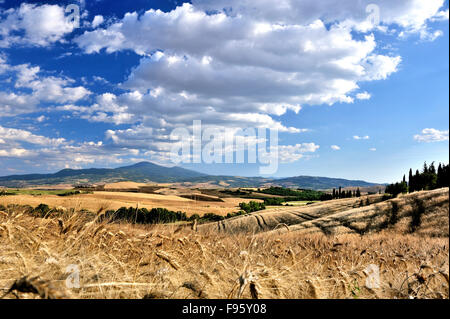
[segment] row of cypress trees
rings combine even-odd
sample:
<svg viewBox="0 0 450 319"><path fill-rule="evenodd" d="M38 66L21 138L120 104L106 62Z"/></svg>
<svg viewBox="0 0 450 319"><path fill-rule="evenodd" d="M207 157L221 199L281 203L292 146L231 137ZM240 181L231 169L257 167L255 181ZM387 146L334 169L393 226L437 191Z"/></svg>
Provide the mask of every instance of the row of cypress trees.
<svg viewBox="0 0 450 319"><path fill-rule="evenodd" d="M358 188L355 190L347 190L349 191L342 190L342 186L341 188L340 186L338 190L334 189L333 188L332 197L333 199L344 198L359 197L361 196L360 189Z"/></svg>
<svg viewBox="0 0 450 319"><path fill-rule="evenodd" d="M429 166L425 162L421 171L416 170L414 174L412 169L409 170L408 182L406 181L406 177L404 174L403 181L388 185L385 192L396 196L401 193L411 192L423 190L430 190L449 186L449 164L446 165L439 163L437 170L433 161Z"/></svg>

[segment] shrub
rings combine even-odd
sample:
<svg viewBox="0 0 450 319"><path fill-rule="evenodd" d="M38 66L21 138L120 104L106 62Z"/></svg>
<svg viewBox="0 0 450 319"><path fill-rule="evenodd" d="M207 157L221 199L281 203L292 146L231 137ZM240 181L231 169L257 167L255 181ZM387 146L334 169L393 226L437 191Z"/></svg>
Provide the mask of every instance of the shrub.
<svg viewBox="0 0 450 319"><path fill-rule="evenodd" d="M198 220L200 219L200 215L198 214L194 214L192 215L187 219L190 221Z"/></svg>
<svg viewBox="0 0 450 319"><path fill-rule="evenodd" d="M326 195L326 193L319 191L305 189L303 190L296 190L288 188L278 187L269 187L271 188L260 190L261 194L262 193L273 195L285 196L285 200L298 201L302 201L306 200L308 201L317 200L321 200L321 196ZM329 197L324 197L327 198Z"/></svg>
<svg viewBox="0 0 450 319"><path fill-rule="evenodd" d="M408 191L408 187L406 182L401 182L399 183L391 184L387 186L385 192L393 195L393 197L397 197L400 193L405 193Z"/></svg>
<svg viewBox="0 0 450 319"><path fill-rule="evenodd" d="M226 217L226 218L230 218L243 215L248 214L245 211L241 210L240 211L232 213L228 213Z"/></svg>
<svg viewBox="0 0 450 319"><path fill-rule="evenodd" d="M40 217L44 217L46 215L50 212L50 207L48 205L40 203L35 209L34 207L33 213L34 213L40 216Z"/></svg>
<svg viewBox="0 0 450 319"><path fill-rule="evenodd" d="M15 195L15 193L9 192L5 189L0 189L0 196L2 196Z"/></svg>
<svg viewBox="0 0 450 319"><path fill-rule="evenodd" d="M284 198L265 198L264 200L264 204L267 205L275 206L279 206L284 205L282 204L286 202L286 199Z"/></svg>
<svg viewBox="0 0 450 319"><path fill-rule="evenodd" d="M322 201L332 200L333 198L332 194L324 193L322 194L321 194L319 198L321 202Z"/></svg>
<svg viewBox="0 0 450 319"><path fill-rule="evenodd" d="M80 194L82 193L78 190L73 190L75 191L69 191L62 193L56 195L60 196L70 196Z"/></svg>
<svg viewBox="0 0 450 319"><path fill-rule="evenodd" d="M132 223L143 224L170 223L178 221L188 221L186 214L183 212L178 212L170 211L164 208L154 208L149 211L148 209L144 208L121 207L121 208L115 211L110 210L106 212L103 218L107 218L113 221L123 221Z"/></svg>
<svg viewBox="0 0 450 319"><path fill-rule="evenodd" d="M264 210L265 208L265 204L263 203L252 201L248 202L250 203L240 203L239 206L241 209L247 213L250 213L255 211Z"/></svg>
<svg viewBox="0 0 450 319"><path fill-rule="evenodd" d="M200 219L201 222L211 222L224 220L226 218L223 216L217 215L213 213L205 213Z"/></svg>

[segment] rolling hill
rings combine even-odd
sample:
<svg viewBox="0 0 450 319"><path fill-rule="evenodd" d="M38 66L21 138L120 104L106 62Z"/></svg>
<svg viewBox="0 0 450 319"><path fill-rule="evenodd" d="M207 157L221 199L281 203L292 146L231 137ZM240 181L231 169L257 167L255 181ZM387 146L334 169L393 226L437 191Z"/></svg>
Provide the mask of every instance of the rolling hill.
<svg viewBox="0 0 450 319"><path fill-rule="evenodd" d="M131 181L143 183L150 182L160 183L175 182L205 176L205 174L200 173L179 167L166 167L148 162L141 162L133 165L121 167L113 169L100 168L80 169L64 169L53 174L12 175L8 176L0 177L0 185L8 187L23 187L29 185L60 184L71 183L71 184L83 182L95 183L106 182Z"/></svg>
<svg viewBox="0 0 450 319"><path fill-rule="evenodd" d="M344 188L347 187L369 187L374 186L374 184L360 180L350 180L339 178L318 177L314 176L299 176L295 177L291 177L287 178L277 179L276 183L284 187L300 187L310 189L327 189L331 187L338 187L340 186ZM300 184L302 186L296 186Z"/></svg>
<svg viewBox="0 0 450 319"><path fill-rule="evenodd" d="M305 176L301 176L277 179L273 178L230 176L221 176L209 175L180 167L167 167L148 162L141 162L131 165L112 169L108 168L70 169L64 169L53 174L41 174L13 175L0 177L0 186L9 187L25 187L43 185L70 184L85 183L108 183L126 181L131 181L139 183L183 183L187 186L196 186L196 184L208 184L214 187L249 187L278 186L298 188L317 189L329 189L335 187L367 187L380 185L373 183L334 178Z"/></svg>
<svg viewBox="0 0 450 319"><path fill-rule="evenodd" d="M233 234L241 233L254 234L259 233L278 238L281 233L294 232L301 234L322 233L326 235L375 233L382 231L392 231L396 233L410 234L415 233L422 236L441 237L448 237L449 233L449 188L441 188L436 190L415 192L402 195L396 198L385 200L383 195L373 195L356 198L350 198L327 201L299 207L282 207L264 210L212 223L200 225L197 230L209 233L215 231Z"/></svg>

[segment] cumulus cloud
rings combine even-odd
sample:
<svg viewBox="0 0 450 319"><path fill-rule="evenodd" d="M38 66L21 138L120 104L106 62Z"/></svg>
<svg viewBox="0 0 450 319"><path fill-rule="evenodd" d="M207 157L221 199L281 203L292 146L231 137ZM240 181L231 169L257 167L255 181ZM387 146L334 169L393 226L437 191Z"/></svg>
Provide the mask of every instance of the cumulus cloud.
<svg viewBox="0 0 450 319"><path fill-rule="evenodd" d="M355 135L354 134L353 139L358 140L366 140L370 139L370 137L366 135L367 136L361 136Z"/></svg>
<svg viewBox="0 0 450 319"><path fill-rule="evenodd" d="M321 147L314 143L301 143L303 144L287 145L282 145L278 146L278 151L279 159L281 163L289 163L297 161L305 156L305 153L313 153Z"/></svg>
<svg viewBox="0 0 450 319"><path fill-rule="evenodd" d="M378 149L374 148L369 148L369 150L374 152L375 151Z"/></svg>
<svg viewBox="0 0 450 319"><path fill-rule="evenodd" d="M7 63L6 59L0 57L0 74L6 74L13 79L13 87L9 89L4 88L0 90L0 117L5 116L11 116L35 112L41 103L51 102L56 104L63 103L72 103L83 99L90 95L90 91L82 86L73 86L75 81L73 79L66 77L49 76L38 66L32 66L29 64L11 65Z"/></svg>
<svg viewBox="0 0 450 319"><path fill-rule="evenodd" d="M368 31L377 29L381 26L398 25L408 33L418 33L427 29L427 25L430 20L448 17L448 11L442 10L446 0L431 0L427 1L417 0L404 0L400 1L384 0L373 2L376 6L377 10L367 6L370 2L355 0L344 1L340 0L324 0L320 1L310 0L282 0L278 1L266 0L253 1L249 0L193 0L192 2L196 7L206 10L215 10L224 11L232 15L252 15L257 19L281 24L288 23L292 24L301 21L305 23L320 19L328 23L333 23L340 21L360 30Z"/></svg>
<svg viewBox="0 0 450 319"><path fill-rule="evenodd" d="M81 168L97 163L104 165L104 163L113 164L134 162L148 160L162 164L170 163L173 158L173 142L168 141L167 136L160 135L149 128L141 127L138 131L130 129L118 131L106 131L106 143L101 141L79 142L68 141L63 138L52 138L38 135L26 130L0 126L0 159L11 168L20 168L20 163L28 162L32 166L38 166L42 169L49 170L61 169L65 167L76 168ZM281 163L288 163L296 161L302 158L307 154L316 152L319 146L314 143L303 143L294 145L268 146L270 153L263 153L258 159L263 162L268 155L274 153L274 147L278 148L278 158ZM267 140L258 136L248 136L238 135L231 149L223 149L224 153L241 151L246 152L249 148L266 142ZM146 143L149 136L159 142ZM205 145L207 141L202 141L202 150ZM188 156L192 159L191 152Z"/></svg>
<svg viewBox="0 0 450 319"><path fill-rule="evenodd" d="M289 127L274 118L290 112L299 113L304 105L317 105L341 103L353 103L355 99L366 100L372 96L369 92L357 92L360 82L384 80L397 71L402 60L400 56L383 54L377 51L376 32L383 32L400 36L399 32L408 35L415 33L422 37L439 31L429 29L428 22L446 16L442 9L444 0L408 0L401 3L386 0L377 3L380 10L379 24L375 23L367 10L367 4L354 0L344 2L335 0L320 1L304 0L219 1L195 0L190 4L186 3L171 11L149 10L142 14L128 13L121 19L108 26L85 32L74 40L86 54L130 50L143 57L121 87L130 91L113 97L107 112L98 103L78 109L81 116L90 120L117 123L140 123L129 129L139 132L142 128L151 127L167 134L169 129L198 120L211 125L268 127L278 129L282 132L300 133L304 128ZM355 136L354 139L369 139L368 136ZM363 33L358 38L353 35L354 31Z"/></svg>
<svg viewBox="0 0 450 319"><path fill-rule="evenodd" d="M88 103L79 103L92 93L68 78L43 75L39 67L28 65L10 67L0 61L0 72L10 72L13 76L15 90L0 91L0 114L13 115L34 112L43 101L52 102L52 110L67 112L92 122L105 122L119 125L128 124L128 129L111 129L106 132L106 139L114 149L129 150L143 149L148 155L164 157L173 142L167 138L173 128L190 126L194 120L201 120L205 125L226 127L231 130L241 127L274 128L286 133L302 133L307 129L288 126L279 118L287 113L300 114L303 106L330 105L370 99L371 93L359 91L361 82L384 80L399 69L402 60L400 56L382 53L377 49L379 32L399 37L417 34L423 38L432 39L440 35L440 31L432 29L428 22L448 19L448 12L441 8L445 0L408 0L402 1L380 0L377 4L380 10L379 25L366 9L367 4L358 0L341 1L337 0L283 0L279 1L267 0L195 0L168 12L149 10L141 14L135 12L127 14L113 23L104 23L103 16L95 16L88 30L73 40L85 54L107 54L128 50L140 55L141 59L118 89L100 93ZM61 7L47 5L41 6L24 4L18 8L0 12L0 46L7 47L14 44L45 45L64 40L66 34L72 31L72 26L65 23ZM280 156L286 161L303 158L305 147L313 142L280 147ZM41 18L48 14L56 18L49 21ZM102 150L107 146L83 146ZM355 139L369 139L368 136L354 136ZM30 27L31 23L37 24L35 30Z"/></svg>
<svg viewBox="0 0 450 319"><path fill-rule="evenodd" d="M290 112L299 113L303 105L331 105L338 102L350 103L354 101L353 92L359 88L358 82L384 79L397 70L401 57L375 54L376 42L374 34L368 34L357 40L351 34L352 28L339 23L326 26L320 15L313 19L279 22L267 17L257 17L253 11L233 14L226 10L205 11L201 2L193 5L186 3L171 11L149 10L142 14L128 12L122 19L107 27L85 32L74 40L86 53L97 53L104 49L109 53L125 50L131 50L142 56L140 63L131 73L122 87L130 91L114 98L115 107L104 113L97 104L77 109L83 117L93 121L113 122L117 124L136 122L152 127L174 127L178 125L187 125L195 119L214 125L246 126L277 128L282 132L300 133L304 128L288 127L273 118ZM273 1L264 1L270 8L277 8L278 4Z"/></svg>
<svg viewBox="0 0 450 319"><path fill-rule="evenodd" d="M360 92L362 93L358 93L356 96L357 99L362 100L369 100L371 98L371 94L367 92Z"/></svg>
<svg viewBox="0 0 450 319"><path fill-rule="evenodd" d="M64 7L56 5L51 5L47 4L41 5L22 3L20 8L4 10L0 9L0 47L10 47L14 45L46 46L57 41L64 41L64 36L74 30L74 24L65 17Z"/></svg>
<svg viewBox="0 0 450 319"><path fill-rule="evenodd" d="M21 148L14 148L4 149L0 148L0 157L12 157L19 158L23 157L28 156L33 153L28 150Z"/></svg>
<svg viewBox="0 0 450 319"><path fill-rule="evenodd" d="M427 142L425 143L435 142L448 141L449 139L449 130L439 130L432 128L426 128L422 130L421 134L414 135L414 140L418 141L419 142Z"/></svg>
<svg viewBox="0 0 450 319"><path fill-rule="evenodd" d="M95 28L96 28L104 22L104 19L102 15L96 15L93 20L92 23L92 27Z"/></svg>
<svg viewBox="0 0 450 319"><path fill-rule="evenodd" d="M8 143L9 145L13 145L19 142L24 142L32 144L41 145L61 145L67 141L63 138L49 138L31 133L30 131L19 129L11 128L7 128L0 125L0 135L4 143Z"/></svg>
<svg viewBox="0 0 450 319"><path fill-rule="evenodd" d="M38 117L37 116L36 121L39 123L41 123L47 120L48 118L46 116L42 115Z"/></svg>
<svg viewBox="0 0 450 319"><path fill-rule="evenodd" d="M335 145L331 145L331 149L336 151L341 149L339 146Z"/></svg>
<svg viewBox="0 0 450 319"><path fill-rule="evenodd" d="M117 164L125 162L135 162L149 159L149 157L141 154L139 150L126 147L121 147L105 144L101 141L95 142L91 141L83 142L77 142L69 141L63 138L53 138L35 134L27 130L0 126L0 160L9 168L15 168L20 169L24 163L28 163L28 166L38 166L42 169L47 170L51 170L60 169L66 167L79 168L96 163L100 165L109 164Z"/></svg>

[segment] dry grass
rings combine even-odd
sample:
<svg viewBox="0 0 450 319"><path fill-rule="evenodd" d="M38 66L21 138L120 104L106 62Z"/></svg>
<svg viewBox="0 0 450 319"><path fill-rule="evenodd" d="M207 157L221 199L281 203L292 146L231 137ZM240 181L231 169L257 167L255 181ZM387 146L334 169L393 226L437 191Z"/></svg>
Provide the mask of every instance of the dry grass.
<svg viewBox="0 0 450 319"><path fill-rule="evenodd" d="M200 226L199 230L208 232L217 231L231 233L253 233L270 231L276 229L284 225L288 226L300 224L307 221L318 219L325 216L355 208L367 206L382 201L383 195L371 195L358 198L349 198L315 203L310 205L289 207L281 206L229 219L223 222L213 223Z"/></svg>
<svg viewBox="0 0 450 319"><path fill-rule="evenodd" d="M31 217L17 208L0 213L0 287L4 298L449 298L449 264L448 205L447 201L447 215L440 215L439 224L432 222L432 215L426 213L423 221L412 234L403 232L401 228L392 227L363 235L352 233L339 233L326 235L321 232L304 234L298 231L253 234L210 231L196 231L197 225L190 227L167 225L144 226L140 225L100 223L79 213L67 213L59 219ZM373 263L380 268L380 288L366 288L367 273L366 268ZM79 268L80 288L67 288L66 281L73 276L71 264ZM279 229L293 228L282 224ZM98 215L103 214L103 209L98 209Z"/></svg>
<svg viewBox="0 0 450 319"><path fill-rule="evenodd" d="M129 181L121 181L123 182L108 183L104 185L105 190L112 189L139 189L139 187L149 185L145 183L140 183Z"/></svg>
<svg viewBox="0 0 450 319"><path fill-rule="evenodd" d="M397 198L362 207L354 208L336 212L337 211L330 209L334 206L333 202L316 205L319 207L330 207L329 212L311 220L306 220L300 221L285 229L277 229L270 232L273 235L288 231L305 234L319 232L332 235L352 233L363 234L385 230L397 234L404 234L413 233L418 236L429 237L449 237L449 188L445 188L429 191L417 192L400 196Z"/></svg>
<svg viewBox="0 0 450 319"><path fill-rule="evenodd" d="M287 232L295 232L303 234L314 233L322 233L330 235L344 234L348 233L365 234L387 229L397 234L403 234L414 233L418 235L436 237L449 237L449 188L436 189L438 190L418 192L401 196L390 200L383 200L383 195L372 195L359 198L351 198L320 202L311 205L288 207L281 207L255 212L250 214L199 226L199 230L209 232L216 231L228 233L263 233L270 232L274 236Z"/></svg>
<svg viewBox="0 0 450 319"><path fill-rule="evenodd" d="M121 207L138 207L150 209L153 208L166 208L173 211L180 211L184 212L189 216L195 213L202 215L206 213L213 213L224 216L230 213L238 211L240 202L247 202L251 199L233 198L224 198L222 202L202 201L189 199L178 196L172 195L137 193L117 192L94 192L94 194L88 194L76 195L68 197L62 197L54 195L42 195L38 196L28 195L0 196L0 205L6 206L11 204L30 205L34 207L42 203L54 207L63 207L69 209L79 209L83 208L92 211L96 211L100 205L107 205L109 209L117 209Z"/></svg>

